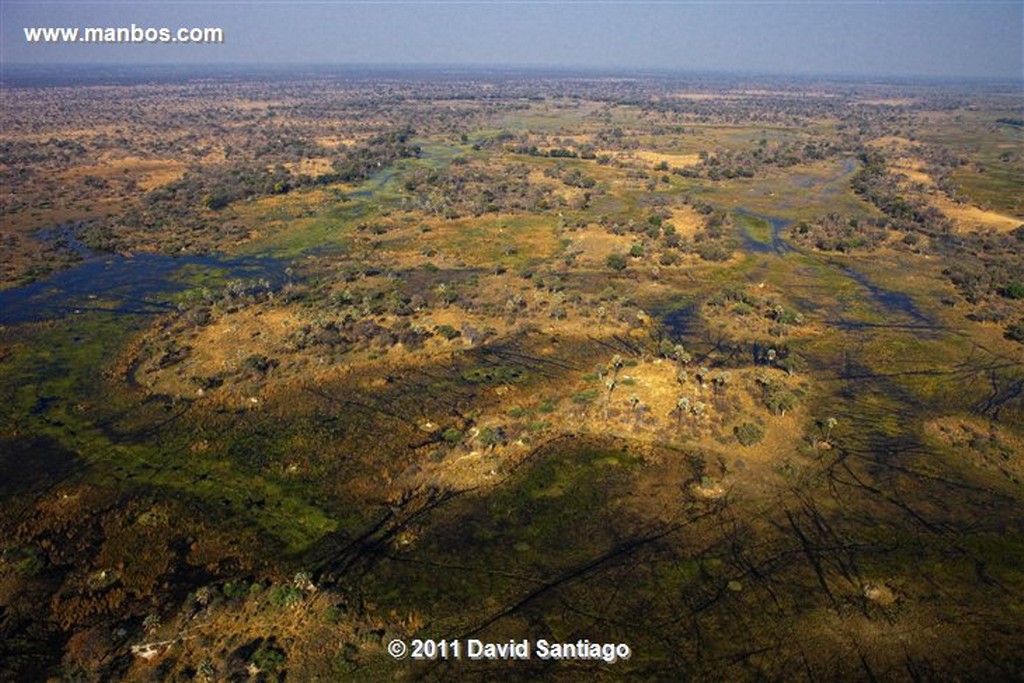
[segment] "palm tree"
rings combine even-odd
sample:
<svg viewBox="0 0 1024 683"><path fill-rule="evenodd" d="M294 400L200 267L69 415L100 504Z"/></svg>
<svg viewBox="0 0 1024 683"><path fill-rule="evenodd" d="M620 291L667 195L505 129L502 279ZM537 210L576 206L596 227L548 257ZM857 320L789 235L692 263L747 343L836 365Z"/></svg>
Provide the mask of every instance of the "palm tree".
<svg viewBox="0 0 1024 683"><path fill-rule="evenodd" d="M143 621L143 625L146 635L152 635L161 627L161 620L160 616L154 613L149 613Z"/></svg>
<svg viewBox="0 0 1024 683"><path fill-rule="evenodd" d="M829 417L824 424L825 427L824 442L831 445L830 437L833 430L838 423L835 417Z"/></svg>
<svg viewBox="0 0 1024 683"><path fill-rule="evenodd" d="M606 380L605 384L608 389L608 392L605 399L603 410L604 420L607 421L608 417L608 411L612 393L617 385L615 377L612 377Z"/></svg>
<svg viewBox="0 0 1024 683"><path fill-rule="evenodd" d="M716 390L723 390L731 378L731 374L727 371L722 370L716 373L712 380Z"/></svg>
<svg viewBox="0 0 1024 683"><path fill-rule="evenodd" d="M692 355L688 352L685 349L681 344L677 344L674 348L673 357L680 363L684 365L690 363L692 359Z"/></svg>
<svg viewBox="0 0 1024 683"><path fill-rule="evenodd" d="M703 415L707 405L700 401L694 401L691 407L691 411L694 416L699 418Z"/></svg>
<svg viewBox="0 0 1024 683"><path fill-rule="evenodd" d="M690 400L687 396L682 396L677 399L675 408L671 412L675 412L677 417L677 431L681 428L682 416L690 411Z"/></svg>
<svg viewBox="0 0 1024 683"><path fill-rule="evenodd" d="M631 407L634 413L634 424L639 424L643 411L643 405L641 399L636 395L632 395L630 399Z"/></svg>

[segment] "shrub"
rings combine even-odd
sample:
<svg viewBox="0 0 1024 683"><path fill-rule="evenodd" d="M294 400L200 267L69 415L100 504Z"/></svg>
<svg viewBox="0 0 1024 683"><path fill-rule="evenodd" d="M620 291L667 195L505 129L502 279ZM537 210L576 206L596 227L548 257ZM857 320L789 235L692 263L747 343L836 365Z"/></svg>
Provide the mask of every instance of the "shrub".
<svg viewBox="0 0 1024 683"><path fill-rule="evenodd" d="M577 393L572 396L572 402L579 404L586 404L591 402L597 398L599 394L598 389L589 389Z"/></svg>
<svg viewBox="0 0 1024 683"><path fill-rule="evenodd" d="M244 359L242 363L242 367L249 371L260 374L264 374L273 368L278 366L279 361L267 357L261 354L252 354Z"/></svg>
<svg viewBox="0 0 1024 683"><path fill-rule="evenodd" d="M1022 320L1014 325L1008 327L1005 333L1006 338L1019 342L1024 343L1024 320Z"/></svg>
<svg viewBox="0 0 1024 683"><path fill-rule="evenodd" d="M606 260L606 265L613 270L618 271L623 271L627 266L627 262L624 256L620 254L610 254Z"/></svg>
<svg viewBox="0 0 1024 683"><path fill-rule="evenodd" d="M762 426L758 424L750 422L745 422L733 428L734 435L741 445L748 447L761 442L764 436L764 430Z"/></svg>
<svg viewBox="0 0 1024 683"><path fill-rule="evenodd" d="M487 446L491 446L498 445L504 442L505 438L503 430L501 428L485 427L479 431L479 438L482 445Z"/></svg>
<svg viewBox="0 0 1024 683"><path fill-rule="evenodd" d="M270 595L270 603L276 607L292 607L300 603L304 595L302 590L293 585L285 585L274 588Z"/></svg>
<svg viewBox="0 0 1024 683"><path fill-rule="evenodd" d="M229 599L241 599L246 597L250 591L250 585L244 580L237 581L229 581L224 584L222 588L222 591L225 597Z"/></svg>
<svg viewBox="0 0 1024 683"><path fill-rule="evenodd" d="M782 414L794 408L798 401L796 395L783 385L773 382L766 386L764 392L764 403L767 408L775 414Z"/></svg>
<svg viewBox="0 0 1024 683"><path fill-rule="evenodd" d="M275 673L284 667L286 660L286 654L282 649L270 643L266 643L259 648L254 654L252 658L252 663L262 672L269 674Z"/></svg>
<svg viewBox="0 0 1024 683"><path fill-rule="evenodd" d="M1024 282L1010 282L1005 286L1003 291L1005 296L1011 299L1019 300L1020 299L1024 299Z"/></svg>
<svg viewBox="0 0 1024 683"><path fill-rule="evenodd" d="M436 327L435 331L446 339L451 340L461 336L460 332L450 325L446 324L443 324Z"/></svg>

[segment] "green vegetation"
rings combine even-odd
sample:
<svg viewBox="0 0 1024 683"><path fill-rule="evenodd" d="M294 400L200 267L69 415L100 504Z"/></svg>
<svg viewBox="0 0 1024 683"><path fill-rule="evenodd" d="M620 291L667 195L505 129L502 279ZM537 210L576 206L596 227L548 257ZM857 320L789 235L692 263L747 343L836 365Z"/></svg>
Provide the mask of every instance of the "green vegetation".
<svg viewBox="0 0 1024 683"><path fill-rule="evenodd" d="M745 422L733 428L734 434L738 442L744 446L751 446L762 441L764 436L764 429L759 424L750 422Z"/></svg>

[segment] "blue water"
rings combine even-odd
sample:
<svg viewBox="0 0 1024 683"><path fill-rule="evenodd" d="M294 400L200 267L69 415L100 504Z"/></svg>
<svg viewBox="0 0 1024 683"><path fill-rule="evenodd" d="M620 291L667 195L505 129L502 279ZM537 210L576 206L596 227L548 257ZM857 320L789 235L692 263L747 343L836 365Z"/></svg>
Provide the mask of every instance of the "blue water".
<svg viewBox="0 0 1024 683"><path fill-rule="evenodd" d="M102 310L120 313L151 314L167 310L173 306L172 296L190 285L174 277L186 266L224 270L228 279L266 279L274 283L282 282L285 263L277 259L256 257L200 256L171 256L149 253L126 256L92 254L80 264L42 280L20 287L0 291L0 324L6 325L55 319L92 310Z"/></svg>
<svg viewBox="0 0 1024 683"><path fill-rule="evenodd" d="M769 223L771 227L771 242L767 243L756 240L744 230L740 231L744 248L757 253L775 253L781 255L793 251L792 247L784 240L780 233L792 224L789 220L744 209L734 209L734 213L760 219Z"/></svg>

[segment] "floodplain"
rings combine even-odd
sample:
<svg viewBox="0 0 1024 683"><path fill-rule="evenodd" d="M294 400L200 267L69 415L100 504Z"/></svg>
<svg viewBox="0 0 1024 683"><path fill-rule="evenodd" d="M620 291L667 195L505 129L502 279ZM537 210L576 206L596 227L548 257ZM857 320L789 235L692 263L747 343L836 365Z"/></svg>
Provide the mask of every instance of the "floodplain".
<svg viewBox="0 0 1024 683"><path fill-rule="evenodd" d="M3 261L0 277L0 677L90 680L622 680L1011 680L1024 670L1024 135L1019 88L997 84L823 82L537 74L305 73L289 77L10 86L0 131ZM415 639L627 643L633 655L621 661L396 661L385 646Z"/></svg>

